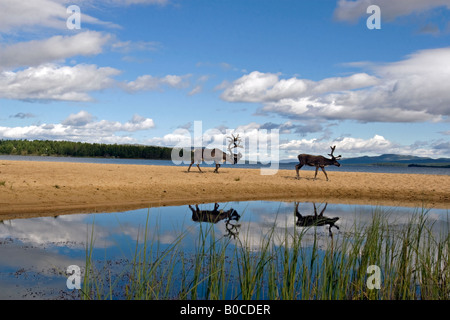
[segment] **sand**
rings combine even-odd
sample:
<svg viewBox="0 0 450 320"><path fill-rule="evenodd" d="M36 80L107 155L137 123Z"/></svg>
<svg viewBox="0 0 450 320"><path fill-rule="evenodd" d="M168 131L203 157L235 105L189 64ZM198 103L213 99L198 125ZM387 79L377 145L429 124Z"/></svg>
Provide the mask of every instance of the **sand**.
<svg viewBox="0 0 450 320"><path fill-rule="evenodd" d="M280 170L274 175L261 175L260 169L239 169L227 164L221 167L218 174L213 173L213 168L203 167L203 175L194 167L188 174L186 166L164 166L97 164L63 162L19 161L0 160L0 220L72 213L123 211L149 207L235 201L257 200L306 201L326 201L332 203L383 205L450 208L450 176L440 175L369 173L327 171L330 181L326 181L323 173L319 171L317 180L313 180L314 171L301 171L302 180L295 179L295 170Z"/></svg>

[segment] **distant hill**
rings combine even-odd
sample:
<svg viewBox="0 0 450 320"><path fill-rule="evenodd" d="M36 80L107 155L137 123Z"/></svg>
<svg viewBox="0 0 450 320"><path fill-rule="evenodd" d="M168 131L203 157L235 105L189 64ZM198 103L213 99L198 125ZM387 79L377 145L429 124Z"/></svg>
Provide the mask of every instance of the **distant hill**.
<svg viewBox="0 0 450 320"><path fill-rule="evenodd" d="M340 162L343 164L364 165L402 165L406 166L411 164L431 166L444 165L450 165L450 158L441 158L435 159L427 157L422 157L407 155L388 154L384 154L379 156L365 156L346 159L342 159Z"/></svg>
<svg viewBox="0 0 450 320"><path fill-rule="evenodd" d="M450 158L441 158L435 159L427 157L421 157L408 155L388 154L384 154L379 156L364 156L338 160L342 165L370 165L389 166L387 165L396 166L406 166L410 165L423 166L434 166L432 167L441 166L446 167L450 165ZM282 160L281 163L297 163L297 160Z"/></svg>

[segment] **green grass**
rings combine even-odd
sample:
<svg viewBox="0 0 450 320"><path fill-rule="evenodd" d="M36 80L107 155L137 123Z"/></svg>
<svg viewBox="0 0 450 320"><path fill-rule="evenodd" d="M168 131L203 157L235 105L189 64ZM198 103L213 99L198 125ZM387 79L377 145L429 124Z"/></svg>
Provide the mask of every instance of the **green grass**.
<svg viewBox="0 0 450 320"><path fill-rule="evenodd" d="M320 238L315 231L312 240L306 241L308 229L286 228L282 236L275 232L275 225L270 229L256 248L250 245L251 236L247 233L234 240L216 235L213 225L202 223L193 253L185 253L182 247L183 239L190 230L183 231L164 251L159 248L157 230L149 230L147 224L144 229L142 247L137 240L133 255L120 275L113 277L109 269L96 270L92 254L94 233L93 229L86 253L86 267L81 298L88 299L256 299L290 300L297 299L327 299L352 300L356 299L395 300L439 299L446 300L450 297L449 234L445 233L437 235L432 232L432 224L428 221L426 212L419 212L409 221L401 226L388 223L388 213L375 208L371 223L366 225L354 224L351 231L341 232L333 237ZM381 289L369 289L367 283L371 274L367 270L370 265L377 265L381 271ZM154 236L148 239L150 232Z"/></svg>

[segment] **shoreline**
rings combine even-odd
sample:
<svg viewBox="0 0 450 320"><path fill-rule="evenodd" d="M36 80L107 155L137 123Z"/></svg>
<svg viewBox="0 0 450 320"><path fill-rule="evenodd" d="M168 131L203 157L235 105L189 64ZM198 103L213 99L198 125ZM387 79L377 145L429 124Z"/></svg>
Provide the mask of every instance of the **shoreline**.
<svg viewBox="0 0 450 320"><path fill-rule="evenodd" d="M345 172L327 171L330 181L326 181L323 173L319 170L317 180L313 180L314 171L300 171L301 180L295 179L295 170L280 170L274 175L261 175L259 169L243 169L225 165L221 167L218 174L214 174L212 167L202 167L203 174L194 166L188 174L186 166L133 165L129 164L97 164L89 163L0 160L0 220L75 213L116 212L151 207L219 202L262 200L285 201L326 201L332 203L385 205L396 206L450 208L450 176L441 175Z"/></svg>

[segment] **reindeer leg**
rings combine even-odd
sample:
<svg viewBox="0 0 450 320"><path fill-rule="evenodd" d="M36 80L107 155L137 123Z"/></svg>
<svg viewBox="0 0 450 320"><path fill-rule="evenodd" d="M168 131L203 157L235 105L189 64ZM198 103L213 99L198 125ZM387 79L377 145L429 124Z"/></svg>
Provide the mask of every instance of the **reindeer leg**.
<svg viewBox="0 0 450 320"><path fill-rule="evenodd" d="M299 202L295 202L295 213L298 214L299 214L298 208L299 204Z"/></svg>
<svg viewBox="0 0 450 320"><path fill-rule="evenodd" d="M303 165L301 165L300 163L295 166L296 170L296 174L297 174L296 178L299 179L300 179L299 172L299 171Z"/></svg>
<svg viewBox="0 0 450 320"><path fill-rule="evenodd" d="M325 167L321 167L322 170L326 177L326 180L329 181L327 174L324 168ZM317 174L317 169L316 172Z"/></svg>
<svg viewBox="0 0 450 320"><path fill-rule="evenodd" d="M333 236L332 231L332 227L335 227L338 231L339 229L340 228L333 223L332 223L330 224L329 225L329 235L332 237Z"/></svg>
<svg viewBox="0 0 450 320"><path fill-rule="evenodd" d="M189 172L190 172L191 166L192 166L194 162L193 160L189 166L188 171Z"/></svg>
<svg viewBox="0 0 450 320"><path fill-rule="evenodd" d="M301 214L298 209L299 204L300 203L296 202L295 209L295 214L297 219L296 224L298 226L302 226L302 220L303 218Z"/></svg>
<svg viewBox="0 0 450 320"><path fill-rule="evenodd" d="M297 218L300 219L301 219L302 216L301 215L298 209L299 203L300 202L295 202L295 211L294 211Z"/></svg>
<svg viewBox="0 0 450 320"><path fill-rule="evenodd" d="M213 171L216 173L218 173L218 170L220 166L220 164L216 163L216 169Z"/></svg>
<svg viewBox="0 0 450 320"><path fill-rule="evenodd" d="M203 173L203 172L200 168L198 163L197 166L200 172Z"/></svg>
<svg viewBox="0 0 450 320"><path fill-rule="evenodd" d="M314 179L315 181L316 179L318 171L318 168L320 167L316 166L315 174Z"/></svg>
<svg viewBox="0 0 450 320"><path fill-rule="evenodd" d="M199 209L197 205L196 204L196 209L194 209L190 204L189 207L192 212L193 216L197 215L199 211Z"/></svg>
<svg viewBox="0 0 450 320"><path fill-rule="evenodd" d="M196 206L195 204L196 208L195 210L190 204L189 207L191 209L192 213L192 220L195 221L199 221L200 219L200 214L199 209L197 204Z"/></svg>
<svg viewBox="0 0 450 320"><path fill-rule="evenodd" d="M319 215L319 217L323 217L323 214L326 209L327 205L327 202Z"/></svg>

